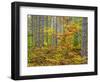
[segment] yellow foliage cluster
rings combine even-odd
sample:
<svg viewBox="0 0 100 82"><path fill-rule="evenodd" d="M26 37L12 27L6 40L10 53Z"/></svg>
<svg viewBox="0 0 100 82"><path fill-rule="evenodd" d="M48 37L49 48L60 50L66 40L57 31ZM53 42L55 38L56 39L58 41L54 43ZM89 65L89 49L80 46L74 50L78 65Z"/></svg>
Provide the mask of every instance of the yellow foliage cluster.
<svg viewBox="0 0 100 82"><path fill-rule="evenodd" d="M54 31L53 27L48 27L46 28L45 26L44 31L44 33L48 33L48 35L52 35Z"/></svg>
<svg viewBox="0 0 100 82"><path fill-rule="evenodd" d="M28 52L28 66L46 66L61 65L71 65L76 64L74 65L87 63L87 57L85 56L81 56L79 52L80 51L74 51L74 50L69 52L69 50L68 52L66 48L57 47L59 48L52 47L54 48L50 47L51 48L44 47L46 48L41 48L33 49L29 51Z"/></svg>

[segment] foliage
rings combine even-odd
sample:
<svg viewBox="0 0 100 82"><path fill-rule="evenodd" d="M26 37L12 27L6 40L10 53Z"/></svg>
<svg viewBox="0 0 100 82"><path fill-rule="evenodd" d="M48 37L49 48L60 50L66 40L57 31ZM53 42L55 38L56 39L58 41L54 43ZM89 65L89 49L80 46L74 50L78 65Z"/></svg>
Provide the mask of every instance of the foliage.
<svg viewBox="0 0 100 82"><path fill-rule="evenodd" d="M35 17L34 17L36 21L32 26L31 17L28 17L31 19L27 22L29 22L29 26L28 27L32 29L30 30L29 28L28 35L28 66L42 66L65 65L69 65L74 64L72 65L82 64L86 64L87 62L87 54L83 55L81 55L82 49L82 17L52 17L49 16L47 20L47 16L44 16L44 19L46 19L46 21L40 21L40 25L37 24L35 25L36 22L38 22L36 15ZM71 18L72 18L72 20L68 19ZM59 20L62 19L63 18L63 20ZM56 20L54 19L56 18ZM54 21L51 21L52 20Z"/></svg>
<svg viewBox="0 0 100 82"><path fill-rule="evenodd" d="M61 49L60 51L59 47L56 51L56 48L51 49L53 48L41 48L39 49L34 49L28 52L28 57L29 55L28 60L28 66L42 66L57 65L63 65L67 64L65 65L76 64L82 64L87 63L87 59L86 56L81 56L79 52L78 54L78 52L73 50L73 51L68 52L67 53L65 49Z"/></svg>

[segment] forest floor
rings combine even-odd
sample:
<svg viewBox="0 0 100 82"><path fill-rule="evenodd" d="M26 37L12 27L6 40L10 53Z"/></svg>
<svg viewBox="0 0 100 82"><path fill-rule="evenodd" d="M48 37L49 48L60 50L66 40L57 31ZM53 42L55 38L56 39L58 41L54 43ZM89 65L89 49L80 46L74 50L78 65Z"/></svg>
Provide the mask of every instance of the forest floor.
<svg viewBox="0 0 100 82"><path fill-rule="evenodd" d="M83 64L87 64L87 60L88 60L86 55L82 56L81 53L81 49L77 49L69 50L65 48L59 47L54 47L56 48L52 47L47 48L49 47L44 47L42 48L34 48L28 49L28 67L35 66L48 66L63 65L76 65Z"/></svg>

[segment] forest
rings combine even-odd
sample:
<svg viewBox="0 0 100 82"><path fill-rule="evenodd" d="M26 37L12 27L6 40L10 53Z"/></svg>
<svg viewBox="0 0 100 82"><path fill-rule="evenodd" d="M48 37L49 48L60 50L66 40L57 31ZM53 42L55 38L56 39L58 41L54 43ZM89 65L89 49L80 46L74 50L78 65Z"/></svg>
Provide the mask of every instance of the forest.
<svg viewBox="0 0 100 82"><path fill-rule="evenodd" d="M27 45L28 51L28 60L27 65L28 67L35 66L47 66L64 65L72 65L87 64L88 62L88 49L87 45L88 39L88 32L87 34L88 26L88 19L87 17L83 17L65 16L57 16L39 15L27 15L27 27L28 31L27 38L28 43L27 41L28 47Z"/></svg>

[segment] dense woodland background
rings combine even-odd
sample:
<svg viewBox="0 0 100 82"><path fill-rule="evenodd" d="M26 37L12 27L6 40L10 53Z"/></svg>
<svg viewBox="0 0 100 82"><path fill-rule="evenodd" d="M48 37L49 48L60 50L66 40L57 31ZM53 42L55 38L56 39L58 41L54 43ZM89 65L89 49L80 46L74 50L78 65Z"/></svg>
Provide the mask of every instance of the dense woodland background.
<svg viewBox="0 0 100 82"><path fill-rule="evenodd" d="M81 17L63 16L53 16L33 15L29 15L27 16L28 22L27 21L28 29L28 62L28 66L41 66L58 65L62 65L79 64L86 64L87 62L87 37L88 39L87 34L88 34L87 31L88 26L87 19L88 21L87 17Z"/></svg>

